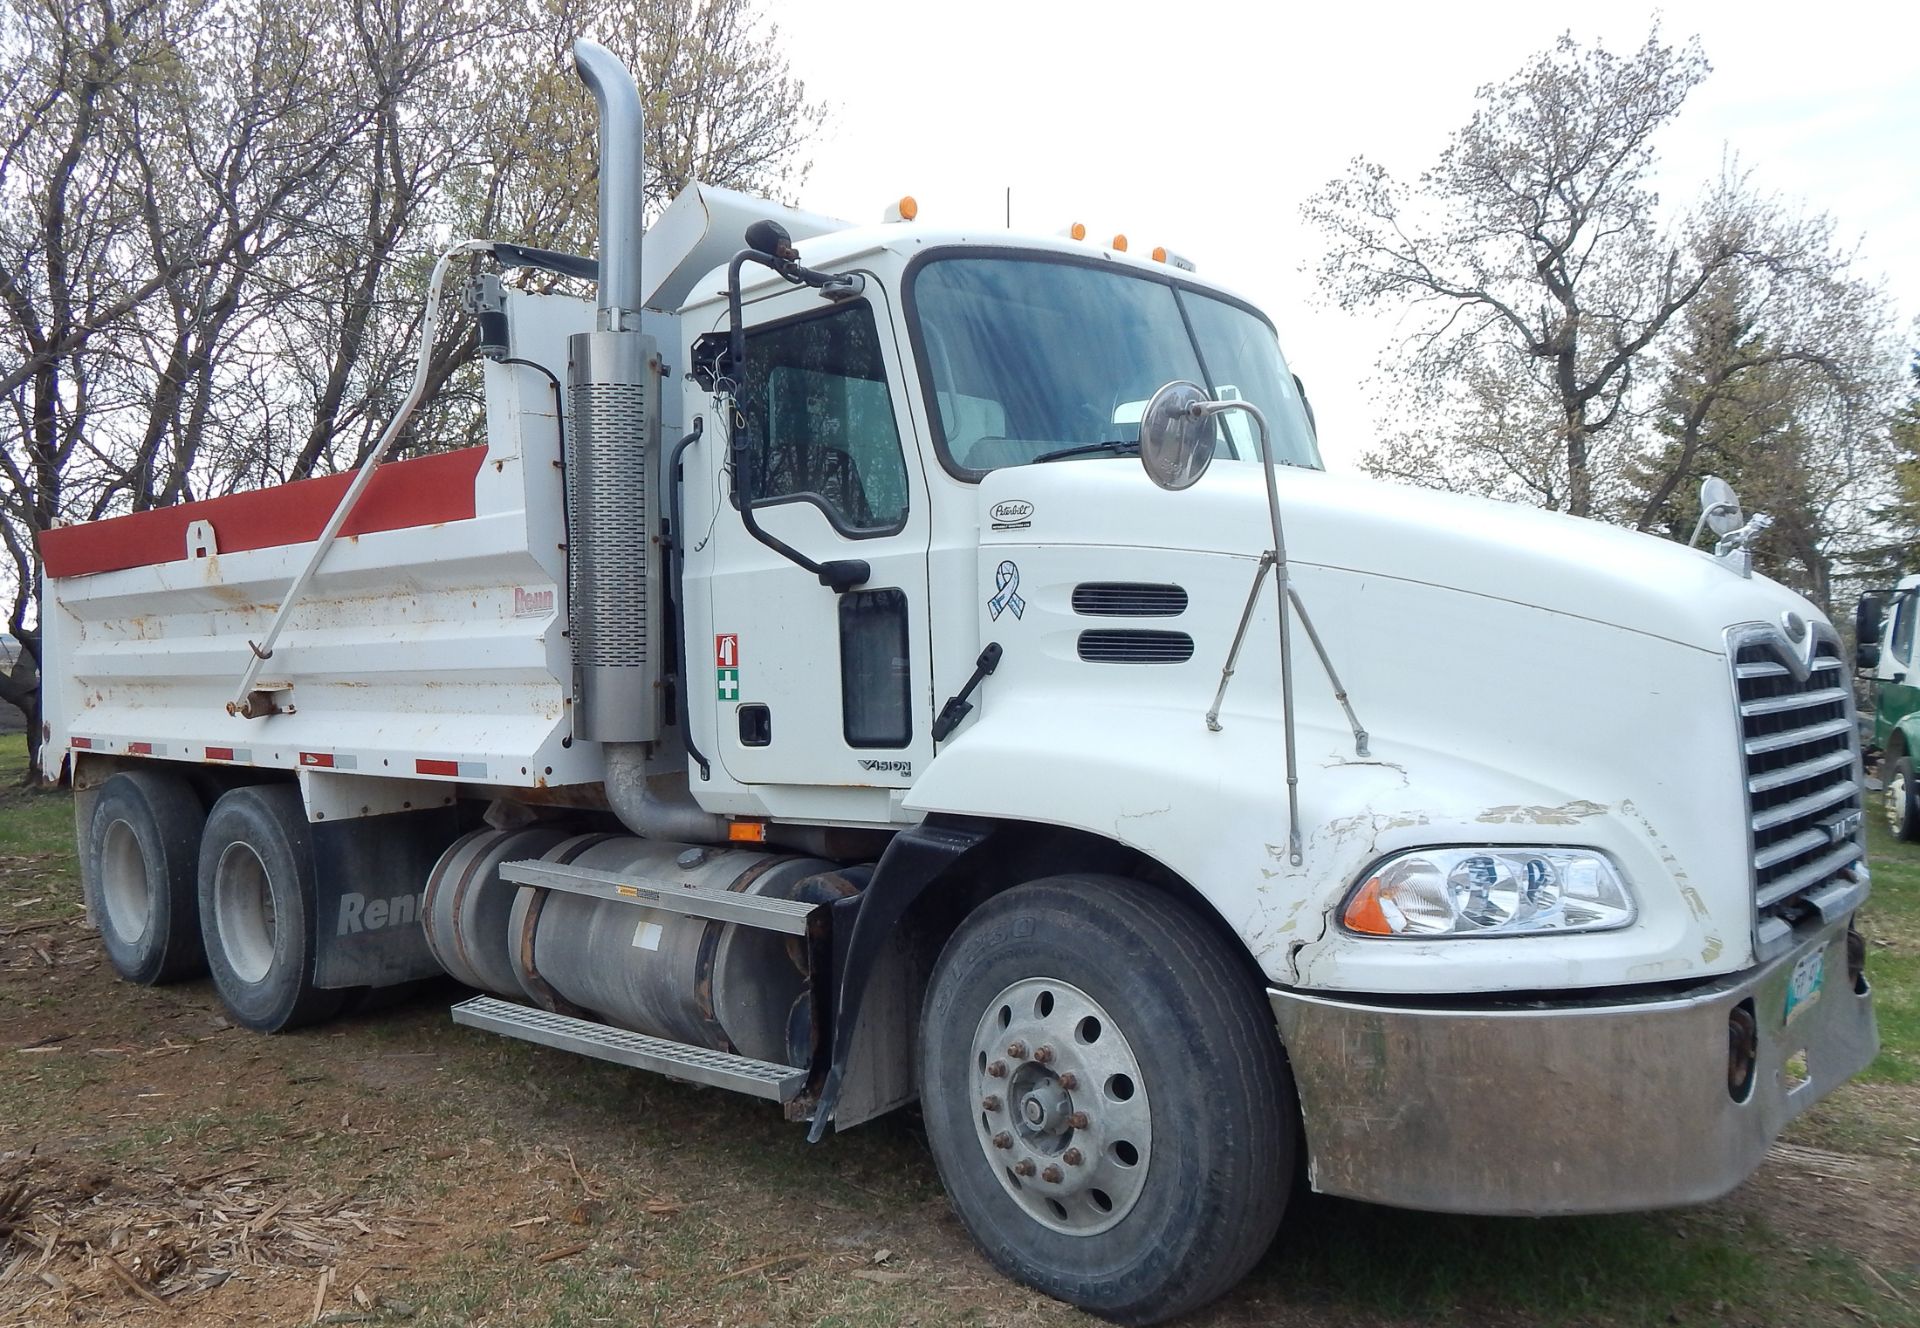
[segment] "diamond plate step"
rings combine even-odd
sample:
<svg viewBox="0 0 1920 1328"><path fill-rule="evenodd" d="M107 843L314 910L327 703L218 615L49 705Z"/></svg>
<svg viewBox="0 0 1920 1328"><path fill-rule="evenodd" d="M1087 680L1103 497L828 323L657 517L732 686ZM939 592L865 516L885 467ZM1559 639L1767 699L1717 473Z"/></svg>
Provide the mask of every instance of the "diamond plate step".
<svg viewBox="0 0 1920 1328"><path fill-rule="evenodd" d="M806 1070L670 1041L489 997L475 997L452 1007L454 1022L547 1046L784 1103L796 1098L806 1082Z"/></svg>
<svg viewBox="0 0 1920 1328"><path fill-rule="evenodd" d="M620 873L536 860L503 864L499 875L505 880L518 884L557 890L800 936L807 935L809 917L820 904L697 887L642 883Z"/></svg>

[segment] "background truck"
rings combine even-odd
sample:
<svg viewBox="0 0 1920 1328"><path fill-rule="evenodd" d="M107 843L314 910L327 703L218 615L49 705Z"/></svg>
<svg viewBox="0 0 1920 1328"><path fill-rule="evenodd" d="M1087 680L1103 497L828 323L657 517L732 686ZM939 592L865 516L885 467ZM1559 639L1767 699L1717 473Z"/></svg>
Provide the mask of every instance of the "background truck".
<svg viewBox="0 0 1920 1328"><path fill-rule="evenodd" d="M1871 722L1862 725L1870 759L1877 761L1884 813L1892 834L1905 841L1920 840L1920 802L1916 802L1914 751L1920 735L1920 673L1915 664L1916 625L1920 623L1920 576L1901 577L1891 589L1870 591L1862 596L1855 611L1855 668L1864 676L1872 698Z"/></svg>
<svg viewBox="0 0 1920 1328"><path fill-rule="evenodd" d="M446 972L482 993L454 1007L457 1022L771 1100L818 1138L918 1098L938 1171L973 1238L1011 1277L1123 1322L1169 1318L1231 1287L1273 1239L1297 1170L1324 1193L1457 1213L1560 1214L1696 1203L1736 1186L1787 1122L1871 1059L1876 1036L1854 912L1868 894L1855 716L1836 633L1808 602L1749 572L1737 529L1713 555L1560 515L1325 474L1299 389L1258 309L1185 269L1067 240L897 224L857 227L695 185L641 237L639 95L617 60L584 42L575 57L602 108L600 261L467 241L435 268L425 338L456 266L485 351L486 446L50 532L44 541L45 773L72 781L87 900L115 969L137 983L210 974L234 1019L269 1033L323 1020L361 991ZM509 289L493 267L537 266L596 278L596 303Z"/></svg>

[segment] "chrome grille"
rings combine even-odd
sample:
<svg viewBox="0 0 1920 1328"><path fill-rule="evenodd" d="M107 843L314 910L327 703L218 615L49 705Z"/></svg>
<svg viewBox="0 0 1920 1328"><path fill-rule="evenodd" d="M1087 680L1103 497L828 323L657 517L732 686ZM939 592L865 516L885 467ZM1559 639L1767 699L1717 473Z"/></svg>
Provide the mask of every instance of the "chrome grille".
<svg viewBox="0 0 1920 1328"><path fill-rule="evenodd" d="M1770 917L1791 923L1805 896L1832 881L1863 856L1861 837L1863 806L1855 713L1849 678L1836 641L1823 634L1816 642L1809 668L1779 631L1759 627L1735 631L1732 642L1749 816L1756 912L1761 922Z"/></svg>

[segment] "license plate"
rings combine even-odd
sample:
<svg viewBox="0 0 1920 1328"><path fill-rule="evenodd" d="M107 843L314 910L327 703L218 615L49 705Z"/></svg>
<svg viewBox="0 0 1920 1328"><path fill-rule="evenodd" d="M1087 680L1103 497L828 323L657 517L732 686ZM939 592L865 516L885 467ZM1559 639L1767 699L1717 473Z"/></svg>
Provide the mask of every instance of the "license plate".
<svg viewBox="0 0 1920 1328"><path fill-rule="evenodd" d="M1822 990L1824 979L1824 948L1802 955L1796 962L1790 974L1785 997L1784 1021L1789 1024L1818 998Z"/></svg>

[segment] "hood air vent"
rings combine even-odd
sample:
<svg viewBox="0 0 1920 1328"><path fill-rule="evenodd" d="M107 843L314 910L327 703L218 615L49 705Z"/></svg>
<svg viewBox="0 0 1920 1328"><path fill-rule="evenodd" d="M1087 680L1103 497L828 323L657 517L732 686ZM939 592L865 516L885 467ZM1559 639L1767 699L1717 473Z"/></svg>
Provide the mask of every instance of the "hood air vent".
<svg viewBox="0 0 1920 1328"><path fill-rule="evenodd" d="M1184 632L1130 629L1083 630L1078 639L1078 654L1081 661L1099 663L1170 664L1187 662L1192 656L1194 648L1192 638Z"/></svg>
<svg viewBox="0 0 1920 1328"><path fill-rule="evenodd" d="M1077 585L1072 593L1072 606L1076 613L1089 616L1130 617L1173 617L1184 613L1188 605L1187 591L1179 585L1123 582L1090 582Z"/></svg>

